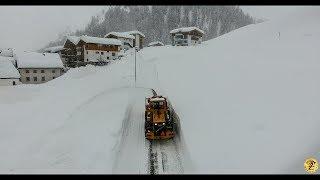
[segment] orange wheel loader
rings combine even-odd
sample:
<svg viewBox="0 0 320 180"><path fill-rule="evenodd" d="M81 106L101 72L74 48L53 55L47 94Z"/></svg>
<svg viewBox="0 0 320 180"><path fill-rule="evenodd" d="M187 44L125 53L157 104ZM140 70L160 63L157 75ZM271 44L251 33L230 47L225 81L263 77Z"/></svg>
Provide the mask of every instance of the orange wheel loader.
<svg viewBox="0 0 320 180"><path fill-rule="evenodd" d="M160 96L156 95L145 99L145 135L146 139L151 140L162 139L166 139L173 138L175 135L175 123L173 120L168 103L167 98Z"/></svg>

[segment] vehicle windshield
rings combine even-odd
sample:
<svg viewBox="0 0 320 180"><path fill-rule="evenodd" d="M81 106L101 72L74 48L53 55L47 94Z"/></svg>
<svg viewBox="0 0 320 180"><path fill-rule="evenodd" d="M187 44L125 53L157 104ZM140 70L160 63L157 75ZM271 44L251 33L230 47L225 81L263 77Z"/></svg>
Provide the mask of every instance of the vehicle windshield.
<svg viewBox="0 0 320 180"><path fill-rule="evenodd" d="M154 101L156 102L152 102L151 105L154 109L159 109L163 107L164 103L163 101Z"/></svg>

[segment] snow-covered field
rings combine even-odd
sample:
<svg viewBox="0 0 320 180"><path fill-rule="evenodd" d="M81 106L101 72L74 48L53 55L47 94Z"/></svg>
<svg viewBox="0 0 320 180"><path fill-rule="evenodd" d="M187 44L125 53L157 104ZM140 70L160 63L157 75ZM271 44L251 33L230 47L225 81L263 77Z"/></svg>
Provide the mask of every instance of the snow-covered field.
<svg viewBox="0 0 320 180"><path fill-rule="evenodd" d="M146 149L147 143L143 136L141 126L144 97L150 93L148 88L153 88L160 94L167 96L180 118L181 132L179 146L182 158L183 171L175 171L186 173L304 173L303 163L306 158L314 157L320 161L319 129L320 125L320 53L319 48L320 36L320 7L308 7L275 21L270 21L244 27L194 47L175 47L169 46L144 48L137 55L138 82L135 89L133 76L134 56L130 55L120 61L105 67L95 67L91 66L73 69L57 79L41 85L24 85L13 87L0 87L0 173L146 173ZM133 108L134 113L128 113L129 106ZM123 122L127 122L131 125L126 128Z"/></svg>
<svg viewBox="0 0 320 180"><path fill-rule="evenodd" d="M114 150L113 149L121 134L120 129L124 116L128 102L130 89L127 77L126 69L121 67L121 62L113 66L102 68L90 66L71 70L65 75L47 83L38 86L32 85L23 85L15 87L1 87L0 91L1 101L0 107L1 111L0 132L0 172L5 173L95 173L103 172L106 173L111 173L112 164L114 156Z"/></svg>

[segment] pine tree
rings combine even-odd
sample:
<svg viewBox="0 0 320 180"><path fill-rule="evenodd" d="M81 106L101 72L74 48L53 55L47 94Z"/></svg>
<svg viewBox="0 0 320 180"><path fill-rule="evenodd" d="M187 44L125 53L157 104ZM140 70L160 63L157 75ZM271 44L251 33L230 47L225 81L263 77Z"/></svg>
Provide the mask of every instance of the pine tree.
<svg viewBox="0 0 320 180"><path fill-rule="evenodd" d="M246 14L237 6L150 6L113 6L98 15L93 16L85 28L81 30L77 30L72 33L69 32L64 34L80 36L85 34L90 36L105 37L103 36L109 32L114 31L124 32L122 31L138 30L146 35L145 45L153 41L159 40L166 44L170 43L170 30L180 27L191 26L196 26L205 31L204 40L208 40L229 32L233 30L256 22L253 18ZM46 47L60 45L64 44L65 38L50 42Z"/></svg>

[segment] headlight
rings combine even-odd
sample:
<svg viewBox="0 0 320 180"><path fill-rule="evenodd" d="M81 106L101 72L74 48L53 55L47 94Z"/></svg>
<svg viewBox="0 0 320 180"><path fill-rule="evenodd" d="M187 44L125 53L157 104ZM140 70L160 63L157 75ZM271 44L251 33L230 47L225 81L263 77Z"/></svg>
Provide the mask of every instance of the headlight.
<svg viewBox="0 0 320 180"><path fill-rule="evenodd" d="M165 123L162 124L165 125Z"/></svg>
<svg viewBox="0 0 320 180"><path fill-rule="evenodd" d="M157 123L154 124L157 125Z"/></svg>

